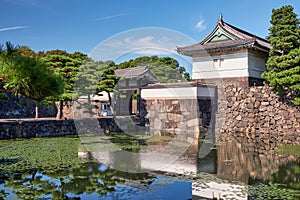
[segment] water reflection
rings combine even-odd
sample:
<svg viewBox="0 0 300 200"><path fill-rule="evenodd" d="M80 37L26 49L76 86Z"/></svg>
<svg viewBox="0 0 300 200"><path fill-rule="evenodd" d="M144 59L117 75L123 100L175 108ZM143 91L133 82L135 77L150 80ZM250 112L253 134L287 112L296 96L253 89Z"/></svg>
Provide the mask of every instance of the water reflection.
<svg viewBox="0 0 300 200"><path fill-rule="evenodd" d="M0 186L0 190L4 194L0 195L0 199L6 196L7 199L72 199L95 199L99 198L104 199L172 199L178 198L183 199L190 199L192 195L191 186L191 182L183 181L176 179L163 176L158 176L147 173L131 173L119 171L94 162L90 162L81 166L80 168L71 168L68 170L58 170L52 173L32 171L25 171L12 174L12 176L3 177Z"/></svg>
<svg viewBox="0 0 300 200"><path fill-rule="evenodd" d="M86 158L98 157L109 159L106 163L111 163L111 165L102 165L93 161L81 165L82 160L77 160L79 140L72 138L46 139L17 141L11 141L2 144L2 155L8 155L0 160L1 171L0 176L0 198L16 199L37 199L41 197L45 199L94 199L99 198L106 199L190 199L192 194L191 182L181 181L177 179L145 173L131 173L118 171L113 167L118 163L126 163L122 166L117 167L130 171L130 168L145 168L145 163L139 154L132 154L125 156L119 153L119 149L135 152L149 151L149 148L157 149L161 144L153 144L149 141L146 145L135 142L129 143L128 137L125 143L120 143L111 136L106 139L113 139L115 150L108 153L96 151L99 144L111 151L111 146L105 146L104 139L100 140L91 139L91 145L90 149L95 151L84 154ZM240 181L247 184L268 181L285 184L288 189L300 190L300 157L280 155L273 152L263 151L255 144L232 141L220 144L202 159L198 159L198 147L189 148L173 165L178 173L182 173L192 165L199 172L206 172L211 173L224 180L235 181ZM38 151L35 158L28 162L23 160L25 153L31 156ZM204 186L208 187L214 179L210 177L202 181ZM41 168L40 163L46 163L52 164L50 168L45 166ZM210 188L200 187L199 190L214 189L215 184ZM219 184L221 188L220 193L224 193L224 185ZM212 197L214 190L208 193L208 198ZM7 169L14 169L13 173L8 173ZM169 168L163 168L167 171L174 170ZM119 162L124 158L128 162ZM53 147L53 151L49 151L49 147ZM17 152L20 157L14 157ZM61 145L61 150L57 150ZM13 147L17 149L12 151Z"/></svg>
<svg viewBox="0 0 300 200"><path fill-rule="evenodd" d="M279 183L283 183L287 182L294 183L299 182L300 176L295 172L299 169L300 158L295 156L281 155L274 152L262 151L258 152L258 148L255 144L247 143L240 143L236 141L229 142L223 143L217 147L217 176L220 178L232 181L238 181L242 182L246 184L252 184L258 181L276 180ZM297 170L293 169L297 167Z"/></svg>

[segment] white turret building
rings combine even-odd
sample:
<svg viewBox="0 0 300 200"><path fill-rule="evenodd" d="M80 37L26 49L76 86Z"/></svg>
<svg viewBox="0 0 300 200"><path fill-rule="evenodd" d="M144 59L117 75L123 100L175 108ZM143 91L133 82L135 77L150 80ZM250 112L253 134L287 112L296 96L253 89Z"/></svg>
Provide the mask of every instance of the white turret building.
<svg viewBox="0 0 300 200"><path fill-rule="evenodd" d="M272 46L264 39L233 26L223 21L221 14L215 27L210 34L206 36L203 40L190 46L182 47L178 47L177 51L181 54L192 57L193 59L192 79L206 82L207 83L215 82L216 79L228 80L229 82L236 81L245 85L250 85L261 82L261 74L266 70L265 65L265 61L268 55L268 52Z"/></svg>

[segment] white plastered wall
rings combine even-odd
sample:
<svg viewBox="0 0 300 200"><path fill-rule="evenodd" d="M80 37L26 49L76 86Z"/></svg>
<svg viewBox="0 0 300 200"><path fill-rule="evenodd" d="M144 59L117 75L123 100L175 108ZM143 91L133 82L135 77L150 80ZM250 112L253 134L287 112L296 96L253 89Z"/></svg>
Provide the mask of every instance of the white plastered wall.
<svg viewBox="0 0 300 200"><path fill-rule="evenodd" d="M219 78L242 77L249 77L248 68L248 54L246 49L236 52L232 52L214 55L207 55L199 57L194 57L193 62L192 79L204 79Z"/></svg>

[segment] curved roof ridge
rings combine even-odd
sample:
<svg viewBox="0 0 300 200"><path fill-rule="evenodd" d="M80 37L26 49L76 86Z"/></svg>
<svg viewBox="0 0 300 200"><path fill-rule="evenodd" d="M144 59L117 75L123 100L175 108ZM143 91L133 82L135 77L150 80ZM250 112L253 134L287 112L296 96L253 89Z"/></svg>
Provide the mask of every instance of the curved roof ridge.
<svg viewBox="0 0 300 200"><path fill-rule="evenodd" d="M261 40L265 42L269 42L267 40L263 38L249 32L241 29L226 22L223 22L224 25L229 27L230 29L235 31L235 32L244 36L244 37L246 36L250 37L254 37Z"/></svg>
<svg viewBox="0 0 300 200"><path fill-rule="evenodd" d="M223 21L222 15L220 15L216 25L212 31L203 39L199 42L195 44L189 46L181 47L177 47L177 52L184 54L186 53L191 55L193 51L201 51L205 50L210 51L220 50L220 49L224 50L228 48L234 48L232 47L243 48L252 48L254 44L254 46L264 49L264 51L271 49L271 46L267 40L241 29ZM216 34L221 34L216 32L220 29L223 33L228 39L224 40L220 40L209 42L214 38ZM246 45L253 42L253 45Z"/></svg>

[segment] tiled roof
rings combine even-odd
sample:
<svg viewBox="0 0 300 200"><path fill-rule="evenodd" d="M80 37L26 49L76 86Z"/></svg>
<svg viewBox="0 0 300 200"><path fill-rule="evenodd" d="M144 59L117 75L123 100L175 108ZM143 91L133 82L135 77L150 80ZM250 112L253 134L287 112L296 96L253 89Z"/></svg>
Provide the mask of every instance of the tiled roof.
<svg viewBox="0 0 300 200"><path fill-rule="evenodd" d="M211 84L207 84L199 81L197 80L192 80L188 82L171 83L157 83L149 84L140 88L145 89L151 89L156 88L154 89L161 88L171 88L188 87L194 87L198 86L205 87L215 87L215 85Z"/></svg>
<svg viewBox="0 0 300 200"><path fill-rule="evenodd" d="M199 54L209 52L214 52L242 48L256 48L265 51L270 51L271 47L268 41L255 35L240 29L227 23L222 20L222 17L220 17L215 27L211 33L200 42L190 46L182 47L177 47L177 51L182 54L190 56L194 54ZM214 41L209 40L216 34L217 30L220 30L229 36L231 39L226 40Z"/></svg>
<svg viewBox="0 0 300 200"><path fill-rule="evenodd" d="M147 66L139 66L137 67L121 69L118 69L114 71L117 77L124 77L129 78L141 76L143 75L149 70Z"/></svg>

